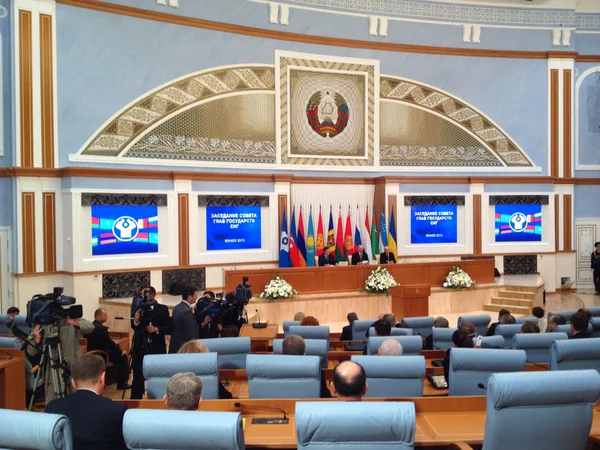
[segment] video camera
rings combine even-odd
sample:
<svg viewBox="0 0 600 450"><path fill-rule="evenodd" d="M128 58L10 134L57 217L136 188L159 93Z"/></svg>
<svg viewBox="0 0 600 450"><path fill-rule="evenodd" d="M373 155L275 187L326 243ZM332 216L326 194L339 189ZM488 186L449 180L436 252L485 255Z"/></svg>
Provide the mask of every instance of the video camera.
<svg viewBox="0 0 600 450"><path fill-rule="evenodd" d="M64 318L69 317L73 319L80 319L83 315L83 310L82 305L75 305L77 298L63 295L63 287L55 287L52 293L44 295L39 294L33 296L31 300L27 303L27 312L26 323L31 327L38 325L58 325Z"/></svg>

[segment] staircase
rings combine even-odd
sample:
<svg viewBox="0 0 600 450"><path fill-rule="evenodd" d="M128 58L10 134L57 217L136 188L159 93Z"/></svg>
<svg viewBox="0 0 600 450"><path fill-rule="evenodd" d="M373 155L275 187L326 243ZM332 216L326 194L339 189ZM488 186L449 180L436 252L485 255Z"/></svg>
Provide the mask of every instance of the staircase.
<svg viewBox="0 0 600 450"><path fill-rule="evenodd" d="M525 315L527 316L531 315L531 310L536 298L537 288L535 287L513 286L505 286L499 293L499 295L491 298L491 303L484 305L483 310L497 312L502 308L509 310L513 314Z"/></svg>

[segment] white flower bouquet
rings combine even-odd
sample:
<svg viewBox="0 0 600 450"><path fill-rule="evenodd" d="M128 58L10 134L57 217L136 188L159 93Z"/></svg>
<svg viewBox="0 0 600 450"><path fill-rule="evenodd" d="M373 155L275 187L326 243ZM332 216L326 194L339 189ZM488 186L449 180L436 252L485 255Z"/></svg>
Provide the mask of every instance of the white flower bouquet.
<svg viewBox="0 0 600 450"><path fill-rule="evenodd" d="M476 285L469 275L457 266L455 266L449 273L443 285L444 288L456 289L467 288L474 288Z"/></svg>
<svg viewBox="0 0 600 450"><path fill-rule="evenodd" d="M389 288L398 285L395 280L393 276L388 272L386 268L379 266L371 273L365 282L364 290L369 292L380 293L387 293Z"/></svg>
<svg viewBox="0 0 600 450"><path fill-rule="evenodd" d="M278 275L265 286L264 290L259 297L265 299L272 300L292 297L297 292L291 285Z"/></svg>

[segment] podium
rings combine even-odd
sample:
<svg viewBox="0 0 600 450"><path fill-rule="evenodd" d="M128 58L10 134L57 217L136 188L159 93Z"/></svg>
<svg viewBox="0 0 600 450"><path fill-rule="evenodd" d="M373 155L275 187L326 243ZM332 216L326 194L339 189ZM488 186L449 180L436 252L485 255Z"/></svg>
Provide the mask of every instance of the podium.
<svg viewBox="0 0 600 450"><path fill-rule="evenodd" d="M422 284L420 285L403 285L390 288L389 292L392 297L391 301L392 311L398 321L405 317L420 317L429 315L428 306L428 300L430 293L430 284Z"/></svg>

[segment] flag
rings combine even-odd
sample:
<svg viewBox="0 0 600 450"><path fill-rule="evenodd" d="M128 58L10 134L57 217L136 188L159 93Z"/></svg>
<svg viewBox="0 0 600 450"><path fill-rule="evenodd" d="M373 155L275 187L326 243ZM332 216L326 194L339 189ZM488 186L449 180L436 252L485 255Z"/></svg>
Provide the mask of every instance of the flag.
<svg viewBox="0 0 600 450"><path fill-rule="evenodd" d="M300 260L300 266L305 268L307 264L306 261L306 252L305 235L303 222L302 207L300 207L298 226L298 230L296 242L298 248Z"/></svg>
<svg viewBox="0 0 600 450"><path fill-rule="evenodd" d="M311 205L309 212L308 227L308 231L306 243L306 262L308 267L315 267L314 255L315 257L315 243L313 222L312 215L312 207Z"/></svg>
<svg viewBox="0 0 600 450"><path fill-rule="evenodd" d="M347 214L345 227L344 240L344 244L346 255L350 256L353 252L354 246L352 235L351 218L351 210L349 204L349 208Z"/></svg>
<svg viewBox="0 0 600 450"><path fill-rule="evenodd" d="M379 243L378 235L377 230L377 225L375 215L373 212L371 230L370 229L371 234L371 243L372 251L374 256L378 254L380 254Z"/></svg>
<svg viewBox="0 0 600 450"><path fill-rule="evenodd" d="M390 221L388 235L388 245L391 253L397 258L397 247L396 228L394 212L393 208L392 208Z"/></svg>
<svg viewBox="0 0 600 450"><path fill-rule="evenodd" d="M291 232L289 240L290 242L290 260L291 262L290 267L300 267L300 257L297 245L296 244L296 240L295 235L296 237L295 213L295 207L292 212L292 215L290 228Z"/></svg>
<svg viewBox="0 0 600 450"><path fill-rule="evenodd" d="M319 208L318 228L317 233L316 252L317 256L319 256L324 253L324 240L323 227L322 216L321 205Z"/></svg>
<svg viewBox="0 0 600 450"><path fill-rule="evenodd" d="M341 205L338 214L337 228L336 233L336 245L335 243L336 251L336 261L340 262L345 260L344 239L343 238L343 227L342 218Z"/></svg>
<svg viewBox="0 0 600 450"><path fill-rule="evenodd" d="M381 214L380 229L380 236L379 234L380 242L380 250L383 251L385 246L388 246L387 231L387 224L386 220L385 213L383 210Z"/></svg>
<svg viewBox="0 0 600 450"><path fill-rule="evenodd" d="M327 247L329 247L331 251L335 253L336 248L335 247L335 242L334 227L332 213L332 209L330 205L330 212L328 230L327 243Z"/></svg>
<svg viewBox="0 0 600 450"><path fill-rule="evenodd" d="M358 246L363 244L362 243L360 229L360 221L359 216L360 218L359 210L359 206L357 205L355 220L354 244L353 251L354 252L358 251ZM369 259L371 259L371 257L368 252Z"/></svg>
<svg viewBox="0 0 600 450"><path fill-rule="evenodd" d="M284 209L281 228L280 246L279 261L279 268L285 268L290 267L289 239L287 231L287 221L286 212Z"/></svg>
<svg viewBox="0 0 600 450"><path fill-rule="evenodd" d="M375 256L372 251L370 234L371 234L370 228L369 217L368 207L367 205L364 224L362 232L362 240L365 252L366 252L370 259L375 260Z"/></svg>

